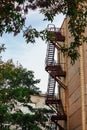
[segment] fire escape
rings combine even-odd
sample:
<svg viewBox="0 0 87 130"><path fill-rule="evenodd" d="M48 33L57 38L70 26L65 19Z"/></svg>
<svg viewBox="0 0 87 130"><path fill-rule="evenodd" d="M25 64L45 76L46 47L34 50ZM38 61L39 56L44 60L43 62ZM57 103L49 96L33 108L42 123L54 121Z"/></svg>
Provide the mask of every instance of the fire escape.
<svg viewBox="0 0 87 130"><path fill-rule="evenodd" d="M63 101L61 94L61 88L62 88L64 92L66 88L66 86L62 81L62 80L60 79L65 78L66 74L67 73L63 70L62 63L60 63L60 61L58 63L56 62L54 57L55 55L55 49L57 49L57 52L60 51L60 44L65 41L65 37L61 34L61 31L56 28L55 27L54 25L51 27L50 28L48 24L48 32L49 32L51 37L48 43L47 44L47 51L45 65L46 63L45 69L48 73L49 74L48 83L47 94L45 103L52 109L55 111L55 115L54 113L51 117L51 121L55 123L58 128L58 130L66 130L66 126L64 125L67 119L66 112L65 114L65 109L62 101ZM56 96L55 92L56 82L58 85L58 93ZM64 122L63 124L60 122ZM60 55L59 58L60 59Z"/></svg>

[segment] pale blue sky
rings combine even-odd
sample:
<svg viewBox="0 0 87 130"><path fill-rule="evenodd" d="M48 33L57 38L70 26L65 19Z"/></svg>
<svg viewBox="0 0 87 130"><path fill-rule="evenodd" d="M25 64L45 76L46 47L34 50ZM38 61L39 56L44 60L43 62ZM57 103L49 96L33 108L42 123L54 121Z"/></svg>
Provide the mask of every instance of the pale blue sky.
<svg viewBox="0 0 87 130"><path fill-rule="evenodd" d="M35 75L36 80L37 79L41 79L41 82L36 86L39 87L42 92L46 92L47 90L48 78L48 74L45 70L45 60L47 44L40 39L37 39L36 43L34 44L26 44L25 40L22 36L22 34L17 35L19 36L14 37L13 34L5 34L1 39L0 37L0 41L1 43L5 43L6 48L7 48L5 52L3 54L2 52L3 60L13 59L13 62L16 63L17 63L17 60L21 65L22 63L23 67L29 69L27 70L31 70L34 71ZM50 25L50 22L43 21L43 19L44 17L36 11L34 12L30 11L28 17L27 15L27 19L26 23L27 25L31 25L36 28L38 29L42 29L46 28L49 23ZM59 15L54 19L53 24L54 24L58 27L61 27L62 21L63 23L64 16L61 14Z"/></svg>

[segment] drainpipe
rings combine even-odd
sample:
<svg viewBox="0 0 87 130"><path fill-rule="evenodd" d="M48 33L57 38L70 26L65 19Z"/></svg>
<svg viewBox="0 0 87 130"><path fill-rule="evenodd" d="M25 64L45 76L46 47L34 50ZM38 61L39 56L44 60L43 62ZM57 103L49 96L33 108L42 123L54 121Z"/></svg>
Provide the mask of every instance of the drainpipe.
<svg viewBox="0 0 87 130"><path fill-rule="evenodd" d="M86 130L86 119L85 114L86 116L85 109L85 87L84 74L84 63L83 52L83 48L82 44L79 48L80 58L80 77L81 87L80 85L81 89L81 99L82 113L82 130Z"/></svg>

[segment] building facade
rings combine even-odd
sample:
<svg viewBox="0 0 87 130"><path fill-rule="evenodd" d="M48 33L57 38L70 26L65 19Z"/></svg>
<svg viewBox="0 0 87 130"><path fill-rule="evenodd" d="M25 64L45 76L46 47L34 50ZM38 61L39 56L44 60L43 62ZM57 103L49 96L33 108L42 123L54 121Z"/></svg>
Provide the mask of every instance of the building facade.
<svg viewBox="0 0 87 130"><path fill-rule="evenodd" d="M61 36L55 34L57 37L57 39L53 39L55 38L51 36L52 39L49 41L48 46L46 58L46 66L45 68L47 72L48 72L52 79L48 78L50 79L48 82L48 87L47 94L46 103L49 107L50 104L52 107L57 106L57 108L55 107L56 111L57 109L57 114L56 114L52 116L52 120L55 124L56 122L57 128L59 130L86 130L87 128L87 86L87 60L86 62L87 56L87 43L83 43L78 49L80 56L76 62L72 66L70 58L62 53L61 54L60 47L61 46L65 44L65 45L69 46L71 44L69 43L73 41L73 38L70 33L68 27L68 23L69 19L67 18L65 18L61 27L62 28L57 31L62 33L60 34L65 37L65 39L61 39L64 37L59 37ZM57 94L58 96L55 97L55 90L54 92L55 86L55 82L57 82L57 89L58 87ZM55 62L55 56L54 58L55 49L57 49L57 62ZM51 27L49 30L52 34L53 31L56 32L56 29ZM84 36L85 35L87 35L87 30L86 28ZM61 108L63 108L64 114L62 111L61 113ZM59 67L60 65L61 67L61 68ZM62 67L62 72L61 70ZM52 46L53 44L53 48ZM65 71L65 75L64 73ZM61 104L62 102L62 106Z"/></svg>
<svg viewBox="0 0 87 130"><path fill-rule="evenodd" d="M67 112L67 118L68 128L66 129L73 130L86 130L87 128L87 101L86 103L87 95L87 60L86 62L87 56L87 43L83 43L78 49L80 56L78 60L76 61L74 65L72 65L69 57L66 57L65 61L66 63L66 81L67 89L66 96ZM65 31L65 43L63 44L67 44L68 47L70 43L71 42L73 41L73 38L70 33L68 27L68 18L66 18L63 23L62 25L62 29L63 27ZM84 36L85 35L87 34L87 30L86 28Z"/></svg>

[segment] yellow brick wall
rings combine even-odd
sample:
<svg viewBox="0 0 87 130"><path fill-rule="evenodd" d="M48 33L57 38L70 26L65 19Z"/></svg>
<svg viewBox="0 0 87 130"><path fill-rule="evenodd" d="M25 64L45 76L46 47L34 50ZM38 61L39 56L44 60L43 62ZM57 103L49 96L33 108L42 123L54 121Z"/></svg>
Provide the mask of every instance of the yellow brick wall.
<svg viewBox="0 0 87 130"><path fill-rule="evenodd" d="M68 129L71 130L84 130L82 126L82 112L83 114L82 109L82 97L81 93L82 95L81 82L81 73L80 64L80 60L78 59L74 65L71 64L69 56L67 59L66 57L66 79L65 83L66 83L68 87L67 89L68 93L66 94L68 94L68 98L66 100L68 109L67 113L68 117L68 122L69 126ZM85 78L84 76L85 82L85 86L84 84L85 92L85 96L84 94L86 103L85 105L86 105L85 107L86 109L85 108L86 114L86 122L87 124L87 101L86 102L87 96L87 43L85 43L83 47L83 53L84 61L83 59L84 63L83 62L84 66L84 72ZM71 36L67 26L68 26L68 19L65 19L62 25L62 28L66 29L65 30L65 39L66 37L65 44L67 44L69 47L69 43L74 40L73 39ZM87 35L87 30L86 28L86 34L84 35ZM85 130L87 129L87 126L86 128Z"/></svg>

